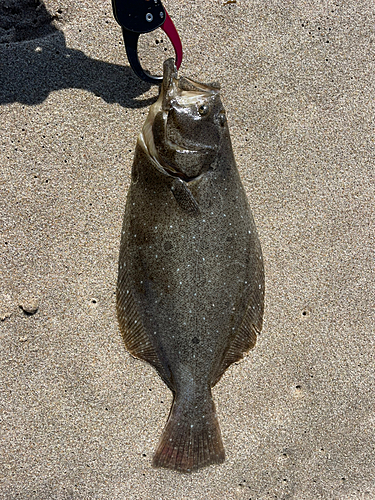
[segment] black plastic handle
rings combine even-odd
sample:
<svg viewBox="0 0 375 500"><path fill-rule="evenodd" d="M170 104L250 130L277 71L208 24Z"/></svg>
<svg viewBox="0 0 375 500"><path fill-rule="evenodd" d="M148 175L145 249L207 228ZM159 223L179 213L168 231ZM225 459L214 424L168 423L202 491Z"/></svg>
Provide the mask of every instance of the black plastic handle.
<svg viewBox="0 0 375 500"><path fill-rule="evenodd" d="M150 32L158 28L165 22L166 16L165 10L160 0L112 0L112 6L115 19L121 25L123 29L140 34Z"/></svg>
<svg viewBox="0 0 375 500"><path fill-rule="evenodd" d="M130 65L139 78L149 83L160 85L162 83L163 77L152 76L144 71L139 61L137 50L139 35L151 32L160 27L163 29L171 41L175 50L176 56L176 67L179 68L182 60L182 46L180 38L176 29L171 19L160 0L112 0L113 13L116 20L122 28L123 36L127 55Z"/></svg>
<svg viewBox="0 0 375 500"><path fill-rule="evenodd" d="M149 83L160 85L164 77L159 77L153 76L145 72L142 67L139 61L137 50L138 39L141 34L127 30L123 28L123 35L125 47L128 59L131 67L138 77Z"/></svg>

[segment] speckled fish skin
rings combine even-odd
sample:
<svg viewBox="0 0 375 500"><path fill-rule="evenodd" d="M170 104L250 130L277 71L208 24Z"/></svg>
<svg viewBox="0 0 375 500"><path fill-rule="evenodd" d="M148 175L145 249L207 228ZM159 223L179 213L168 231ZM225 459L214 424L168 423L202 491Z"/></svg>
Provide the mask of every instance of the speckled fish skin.
<svg viewBox="0 0 375 500"><path fill-rule="evenodd" d="M129 353L152 364L172 392L174 399L168 420L153 460L153 466L189 472L207 465L224 462L225 454L211 389L229 366L255 345L257 334L261 331L264 302L264 275L261 249L255 225L234 159L227 123L217 86L198 83L186 78L179 79L172 59L164 63L164 78L158 101L152 106L136 148L122 231L117 292L117 310L120 327Z"/></svg>

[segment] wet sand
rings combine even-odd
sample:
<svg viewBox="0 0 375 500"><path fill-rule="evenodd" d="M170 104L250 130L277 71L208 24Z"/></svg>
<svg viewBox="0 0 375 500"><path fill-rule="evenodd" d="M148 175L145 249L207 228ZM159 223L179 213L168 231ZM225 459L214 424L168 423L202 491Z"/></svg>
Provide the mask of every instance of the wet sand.
<svg viewBox="0 0 375 500"><path fill-rule="evenodd" d="M318 0L213 2L206 0L165 4L181 35L185 56L180 73L204 81L219 81L231 131L233 148L261 239L266 271L266 306L263 331L256 347L245 360L231 367L213 390L228 460L190 475L152 469L151 459L170 409L171 394L152 368L125 352L115 314L115 291L120 233L136 138L158 89L138 81L127 65L119 27L113 19L110 2L67 1L63 4L50 0L35 13L0 12L0 117L2 127L0 155L0 377L0 499L56 499L161 500L375 499L374 292L374 156L375 61L372 2ZM143 38L140 49L144 66L156 70L173 51L160 30Z"/></svg>

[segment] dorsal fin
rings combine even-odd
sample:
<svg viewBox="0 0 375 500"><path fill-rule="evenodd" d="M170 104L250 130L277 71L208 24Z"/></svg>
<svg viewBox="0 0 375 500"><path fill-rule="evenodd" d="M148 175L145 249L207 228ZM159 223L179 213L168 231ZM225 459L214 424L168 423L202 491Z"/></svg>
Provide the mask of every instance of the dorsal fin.
<svg viewBox="0 0 375 500"><path fill-rule="evenodd" d="M257 283L262 283L261 288L256 290L250 297L243 320L235 334L230 340L228 345L213 381L212 387L217 383L223 374L230 365L242 359L247 352L255 346L257 338L257 334L261 332L263 319L264 301L264 280L263 267L258 269L258 274L255 279Z"/></svg>

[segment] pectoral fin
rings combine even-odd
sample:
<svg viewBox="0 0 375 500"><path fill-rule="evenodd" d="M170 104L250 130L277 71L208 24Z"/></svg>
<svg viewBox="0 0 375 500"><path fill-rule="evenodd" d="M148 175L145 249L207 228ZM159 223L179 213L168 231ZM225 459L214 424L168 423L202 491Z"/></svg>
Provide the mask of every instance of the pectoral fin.
<svg viewBox="0 0 375 500"><path fill-rule="evenodd" d="M179 178L174 178L171 186L171 190L174 197L179 205L184 211L189 212L195 214L199 214L199 206L197 202L189 189L184 181Z"/></svg>

